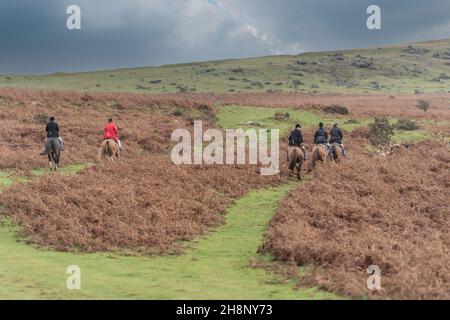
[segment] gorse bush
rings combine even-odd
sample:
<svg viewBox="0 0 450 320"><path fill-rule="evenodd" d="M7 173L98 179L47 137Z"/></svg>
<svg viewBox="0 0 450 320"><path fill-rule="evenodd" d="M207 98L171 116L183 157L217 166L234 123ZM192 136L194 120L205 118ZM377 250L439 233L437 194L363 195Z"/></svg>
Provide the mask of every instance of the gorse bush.
<svg viewBox="0 0 450 320"><path fill-rule="evenodd" d="M394 126L394 128L398 130L411 131L417 130L419 127L419 125L414 121L407 119L400 119Z"/></svg>
<svg viewBox="0 0 450 320"><path fill-rule="evenodd" d="M426 112L430 109L431 105L429 101L423 100L419 100L417 104L417 108L418 108L423 111Z"/></svg>
<svg viewBox="0 0 450 320"><path fill-rule="evenodd" d="M349 114L349 110L344 106L340 105L329 105L331 106L327 106L324 108L323 109L325 113L334 114L347 115Z"/></svg>
<svg viewBox="0 0 450 320"><path fill-rule="evenodd" d="M375 146L384 145L389 144L394 133L394 128L389 122L389 120L385 117L376 117L373 123L369 124L369 141Z"/></svg>

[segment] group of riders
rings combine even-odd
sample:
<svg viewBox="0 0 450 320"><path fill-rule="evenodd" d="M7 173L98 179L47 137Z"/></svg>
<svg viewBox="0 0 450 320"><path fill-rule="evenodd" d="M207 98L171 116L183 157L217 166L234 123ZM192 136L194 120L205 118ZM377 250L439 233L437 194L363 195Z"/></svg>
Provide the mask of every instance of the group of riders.
<svg viewBox="0 0 450 320"><path fill-rule="evenodd" d="M339 145L341 147L343 156L347 156L347 152L343 143L343 134L341 129L338 123L334 123L332 128L329 133L324 129L324 124L319 122L319 128L315 131L314 138L314 145L321 145L327 148L330 157L333 157L333 152L332 145L335 144ZM303 136L300 124L296 124L295 129L291 131L289 136L288 143L290 147L299 147L303 152L304 156L304 160L308 160L308 158L306 150Z"/></svg>
<svg viewBox="0 0 450 320"><path fill-rule="evenodd" d="M60 131L59 126L56 121L54 117L50 117L50 121L46 125L46 138L44 143L45 149L39 154L44 155L50 155L53 147L54 146L58 147L62 152L65 148L64 141L60 135ZM122 149L122 145L118 133L118 128L111 118L110 118L104 128L103 133L103 140L112 140L116 142L120 150Z"/></svg>
<svg viewBox="0 0 450 320"><path fill-rule="evenodd" d="M343 134L338 123L334 123L332 128L329 133L324 128L324 124L321 122L314 135L314 144L326 147L331 158L333 157L333 150L332 145L335 144L339 145L342 151L342 156L347 156L347 152L343 143ZM46 130L45 149L39 154L44 155L48 155L50 160L51 155L51 151L55 148L62 151L65 149L64 142L60 134L59 126L54 117L50 117L50 121L46 125ZM295 129L291 131L288 141L289 147L299 147L303 152L304 160L308 160L308 159L303 136L300 124L296 124ZM115 142L120 150L122 150L122 145L120 139L119 140L118 128L111 118L110 118L104 128L103 133L103 140L111 140ZM60 162L57 158L55 162Z"/></svg>

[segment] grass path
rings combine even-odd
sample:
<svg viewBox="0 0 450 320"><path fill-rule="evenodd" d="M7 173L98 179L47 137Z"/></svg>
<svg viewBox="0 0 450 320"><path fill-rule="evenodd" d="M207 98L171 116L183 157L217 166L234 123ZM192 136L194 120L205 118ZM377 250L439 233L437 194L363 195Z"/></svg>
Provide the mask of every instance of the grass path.
<svg viewBox="0 0 450 320"><path fill-rule="evenodd" d="M313 289L296 290L294 281L283 282L280 277L261 269L249 268L250 260L269 258L259 256L256 252L268 223L274 212L278 203L294 185L288 184L277 188L252 192L240 199L227 212L227 223L212 232L206 237L190 243L186 253L180 256L143 257L127 256L109 253L83 254L63 253L38 249L17 241L11 226L3 225L0 229L0 299L80 299L84 298L97 299L312 299L335 298L330 294ZM81 290L67 290L66 285L66 268L70 265L78 265L81 269Z"/></svg>

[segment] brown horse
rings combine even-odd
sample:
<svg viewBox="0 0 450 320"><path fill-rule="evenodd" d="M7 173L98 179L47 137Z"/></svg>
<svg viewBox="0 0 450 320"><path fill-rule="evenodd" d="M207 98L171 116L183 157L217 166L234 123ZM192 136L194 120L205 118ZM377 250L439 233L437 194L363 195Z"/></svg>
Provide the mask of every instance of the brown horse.
<svg viewBox="0 0 450 320"><path fill-rule="evenodd" d="M320 144L315 146L312 152L311 160L309 165L309 169L308 171L310 172L315 168L317 161L321 161L322 163L326 163L329 159L329 155L328 148L324 145Z"/></svg>
<svg viewBox="0 0 450 320"><path fill-rule="evenodd" d="M114 161L114 158L119 161L120 151L118 144L112 139L107 139L102 142L99 152L99 160L101 160L105 158L105 157L110 161Z"/></svg>
<svg viewBox="0 0 450 320"><path fill-rule="evenodd" d="M288 148L288 154L289 170L289 174L292 178L294 170L295 167L297 170L297 176L300 181L301 179L301 173L302 167L304 160L304 154L302 149L296 146L291 146L289 147Z"/></svg>
<svg viewBox="0 0 450 320"><path fill-rule="evenodd" d="M342 147L338 144L337 143L333 143L331 146L331 148L333 156L332 161L333 159L336 163L340 163L343 156L343 151Z"/></svg>

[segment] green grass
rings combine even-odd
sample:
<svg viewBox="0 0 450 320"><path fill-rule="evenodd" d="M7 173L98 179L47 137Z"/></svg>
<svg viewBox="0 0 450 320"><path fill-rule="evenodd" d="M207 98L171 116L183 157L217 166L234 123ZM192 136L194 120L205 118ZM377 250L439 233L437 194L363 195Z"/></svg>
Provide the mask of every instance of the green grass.
<svg viewBox="0 0 450 320"><path fill-rule="evenodd" d="M256 128L279 129L281 135L294 127L295 124L299 122L305 128L318 126L319 122L323 122L328 126L332 123L338 121L345 130L352 130L357 127L366 126L370 119L362 119L355 123L345 123L348 119L342 116L335 116L334 118L329 115L322 114L314 112L301 110L293 108L252 107L232 105L230 106L224 106L219 108L218 118L220 125L224 128L232 129L237 128ZM290 119L285 121L275 120L274 116L276 112L282 112L289 113ZM259 126L254 124L246 125L248 121L259 124Z"/></svg>
<svg viewBox="0 0 450 320"><path fill-rule="evenodd" d="M227 212L227 223L204 238L190 243L186 254L153 257L137 256L124 256L110 253L82 254L66 253L37 249L16 240L14 233L15 227L7 224L0 227L0 255L2 259L0 266L0 298L7 299L196 299L333 299L338 297L315 289L294 289L295 282L291 280L284 280L279 276L262 269L249 268L250 260L267 260L271 257L261 257L256 253L268 223L278 203L295 185L289 184L277 188L252 192L237 201ZM67 290L66 285L66 268L70 265L78 265L81 269L81 290Z"/></svg>
<svg viewBox="0 0 450 320"><path fill-rule="evenodd" d="M73 164L65 166L59 168L58 173L64 174L66 175L76 173L86 168L94 166L94 164L92 163L84 163L80 164ZM36 168L31 171L31 173L35 176L42 176L42 175L50 173L49 169L47 168Z"/></svg>
<svg viewBox="0 0 450 320"><path fill-rule="evenodd" d="M415 143L432 138L431 134L428 131L424 130L417 130L413 131L395 131L391 141L393 141L397 143Z"/></svg>
<svg viewBox="0 0 450 320"><path fill-rule="evenodd" d="M4 190L6 188L10 186L14 183L14 178L12 178L10 172L0 171L0 192Z"/></svg>
<svg viewBox="0 0 450 320"><path fill-rule="evenodd" d="M391 47L346 50L342 51L344 61L334 61L329 52L316 52L290 56L274 56L236 60L213 61L185 64L103 71L84 73L58 73L40 76L26 75L0 75L0 87L10 87L73 90L91 92L171 93L178 92L265 92L270 91L316 93L372 93L389 94L412 93L417 89L422 92L448 92L449 81L430 81L443 73L450 74L450 66L445 64L446 60L434 58L432 54L444 52L450 48L450 40L445 40L414 44L414 47L426 48L431 51L422 56L405 52L406 45ZM354 65L358 55L373 59L373 66L369 68L359 68ZM297 61L306 61L308 64L298 64Z"/></svg>

